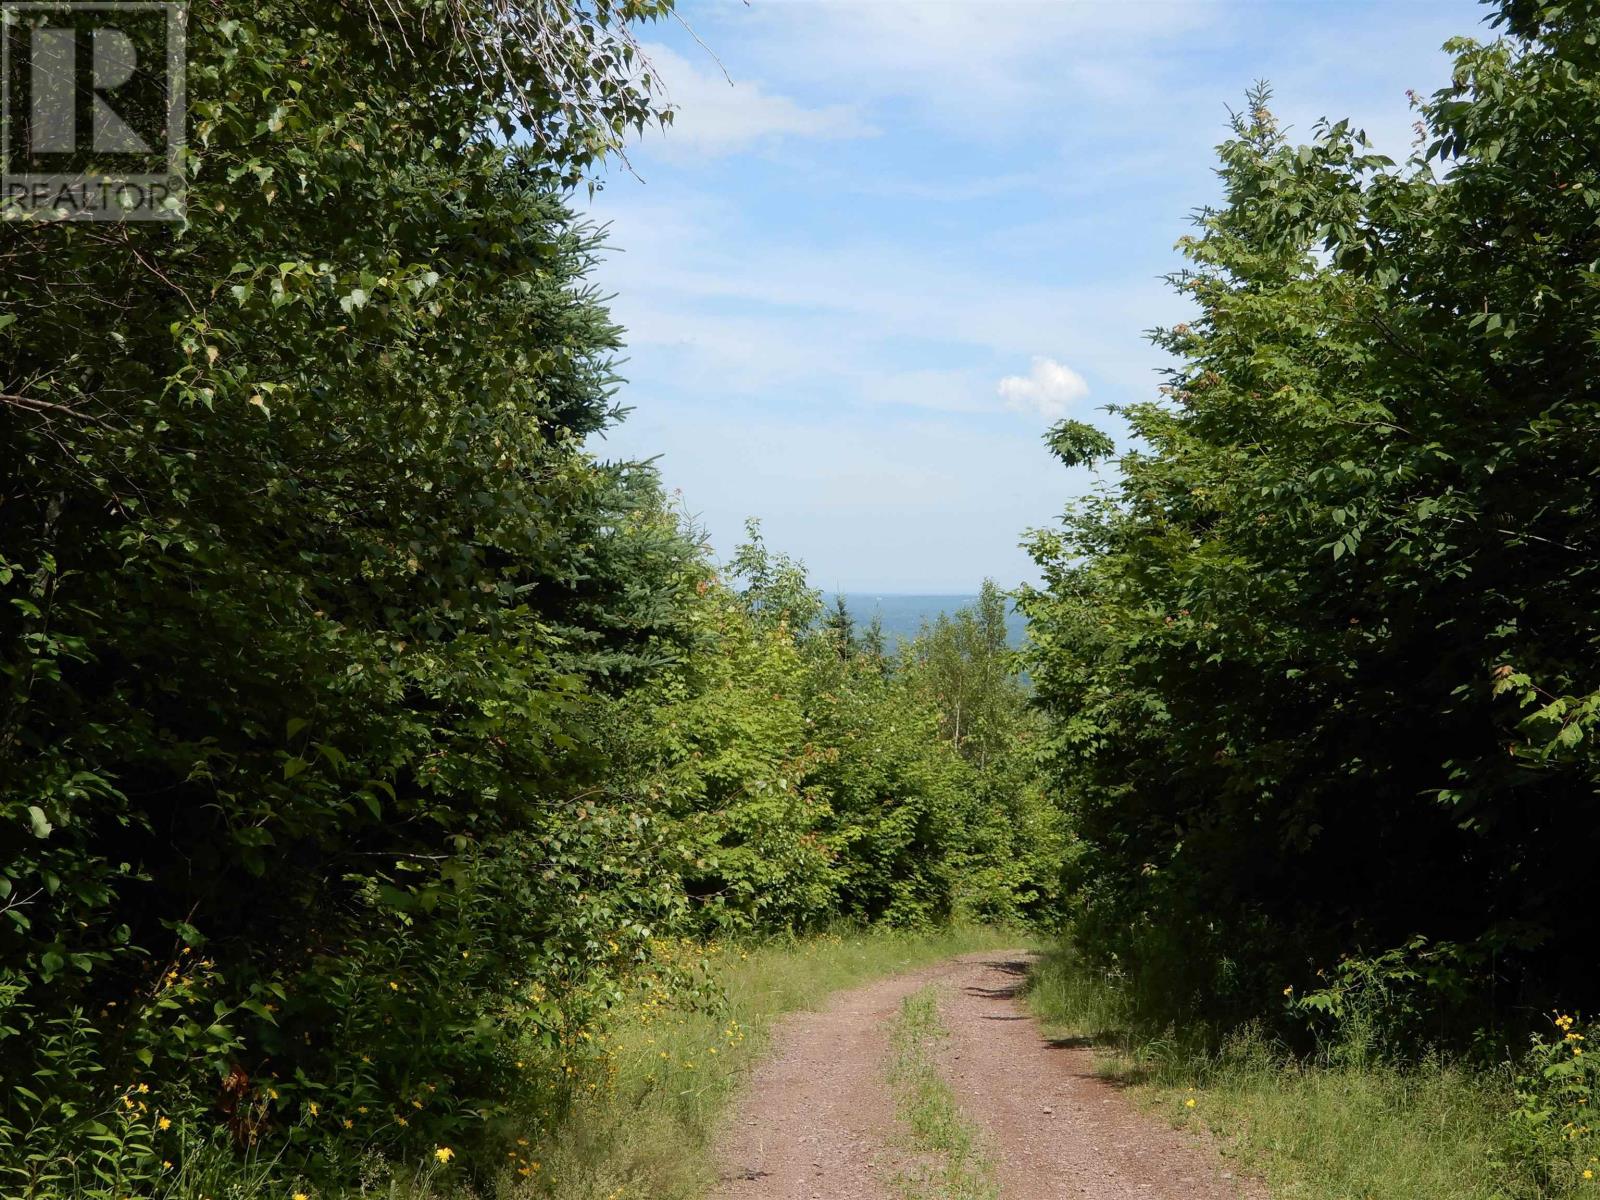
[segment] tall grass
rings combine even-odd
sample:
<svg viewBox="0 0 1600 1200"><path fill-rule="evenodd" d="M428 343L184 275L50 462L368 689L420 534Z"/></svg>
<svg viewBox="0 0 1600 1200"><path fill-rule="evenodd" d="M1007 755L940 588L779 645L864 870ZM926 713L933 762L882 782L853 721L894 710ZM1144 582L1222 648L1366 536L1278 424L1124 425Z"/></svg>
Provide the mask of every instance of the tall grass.
<svg viewBox="0 0 1600 1200"><path fill-rule="evenodd" d="M1047 955L1031 976L1028 995L1033 1011L1057 1035L1085 1038L1094 1044L1102 1073L1131 1085L1136 1098L1179 1123L1207 1129L1243 1168L1265 1179L1274 1195L1311 1200L1502 1200L1574 1194L1546 1191L1509 1164L1505 1139L1513 1103L1510 1068L1480 1069L1437 1056L1404 1065L1333 1048L1313 1057L1296 1057L1254 1027L1238 1031L1215 1051L1194 1030L1136 1031L1127 1019L1134 1007L1121 979L1083 966L1066 948Z"/></svg>

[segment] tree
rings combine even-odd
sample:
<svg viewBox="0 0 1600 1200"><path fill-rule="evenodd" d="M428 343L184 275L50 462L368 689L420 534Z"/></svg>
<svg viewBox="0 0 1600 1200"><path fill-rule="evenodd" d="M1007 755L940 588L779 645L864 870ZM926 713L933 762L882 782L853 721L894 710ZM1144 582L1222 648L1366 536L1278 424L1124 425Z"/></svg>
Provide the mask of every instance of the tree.
<svg viewBox="0 0 1600 1200"><path fill-rule="evenodd" d="M875 612L860 640L861 651L866 656L881 665L883 669L888 669L890 662L890 653L887 643L881 615Z"/></svg>
<svg viewBox="0 0 1600 1200"><path fill-rule="evenodd" d="M350 1135L395 1153L496 1137L516 1081L514 1047L541 1045L537 1019L502 1004L514 984L539 977L579 1018L605 942L657 895L633 823L595 820L575 797L601 775L591 718L611 691L682 653L698 568L645 469L597 464L583 441L611 421L618 331L586 279L599 239L568 210L560 191L658 109L628 26L666 4L456 2L428 7L307 3L195 7L190 32L190 194L184 226L0 226L0 831L0 1076L49 1085L0 1095L0 1191L33 1195L115 1196L164 1189L163 1152L257 1144L289 1170L324 1162L305 1113L345 1118L428 1084L430 1101L414 1118ZM134 1076L155 1084L148 1109L114 1102ZM526 1100L555 1113L559 1089Z"/></svg>
<svg viewBox="0 0 1600 1200"><path fill-rule="evenodd" d="M823 612L820 592L810 586L803 564L785 554L768 551L758 519L751 518L746 521L747 541L738 546L727 568L728 577L744 583L738 594L747 610L759 621L769 626L782 625L797 634L809 630Z"/></svg>
<svg viewBox="0 0 1600 1200"><path fill-rule="evenodd" d="M848 658L855 654L858 649L855 636L855 622L847 607L845 599L842 595L836 595L833 608L824 618L822 624L823 632L841 658Z"/></svg>
<svg viewBox="0 0 1600 1200"><path fill-rule="evenodd" d="M1597 99L1585 83L1600 67L1600 12L1593 5L1503 4L1496 20L1513 36L1488 44L1457 40L1452 84L1417 105L1423 138L1412 161L1397 168L1345 122L1321 125L1311 146L1290 145L1256 90L1221 151L1225 204L1203 212L1174 285L1197 303L1199 316L1157 336L1180 359L1159 399L1123 410L1137 441L1106 490L1032 543L1047 585L1022 600L1035 636L1027 667L1051 719L1055 777L1080 837L1086 944L1132 973L1158 1021L1186 1012L1231 1020L1281 1009L1281 991L1345 956L1405 945L1426 947L1420 979L1470 1001L1461 1032L1477 1027L1487 1005L1592 1004L1596 982L1573 948L1594 943L1597 918L1573 865L1600 852L1594 731L1600 650L1592 615L1600 522L1595 500L1599 295L1593 287ZM1077 434L1056 440L1069 460L1106 453Z"/></svg>
<svg viewBox="0 0 1600 1200"><path fill-rule="evenodd" d="M925 628L906 651L908 669L928 688L943 714L945 736L981 768L1012 739L1025 700L1016 672L1006 624L1007 598L994 582L986 579L974 604L940 616Z"/></svg>

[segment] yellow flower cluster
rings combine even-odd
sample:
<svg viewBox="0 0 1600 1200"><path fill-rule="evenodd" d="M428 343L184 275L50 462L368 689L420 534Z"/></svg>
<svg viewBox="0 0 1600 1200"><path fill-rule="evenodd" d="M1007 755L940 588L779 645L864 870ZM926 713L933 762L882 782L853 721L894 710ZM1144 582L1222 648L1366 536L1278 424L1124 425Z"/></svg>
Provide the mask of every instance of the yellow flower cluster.
<svg viewBox="0 0 1600 1200"><path fill-rule="evenodd" d="M515 1173L525 1178L529 1177L540 1170L541 1165L539 1161L526 1156L523 1152L529 1145L528 1139L524 1137L518 1137L515 1144L519 1149L508 1151L507 1158L517 1164Z"/></svg>

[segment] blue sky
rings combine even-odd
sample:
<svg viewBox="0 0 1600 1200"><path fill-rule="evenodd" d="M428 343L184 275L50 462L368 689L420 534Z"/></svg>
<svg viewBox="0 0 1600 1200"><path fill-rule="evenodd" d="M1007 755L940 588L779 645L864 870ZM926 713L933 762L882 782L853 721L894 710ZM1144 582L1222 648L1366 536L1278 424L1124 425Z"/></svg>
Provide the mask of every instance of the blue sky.
<svg viewBox="0 0 1600 1200"><path fill-rule="evenodd" d="M1049 523L1091 480L1052 461L1039 438L1064 414L1112 427L1101 407L1152 395L1161 361L1143 331L1182 319L1183 307L1162 284L1192 209L1216 198L1213 151L1252 80L1271 81L1279 118L1307 136L1317 116L1350 117L1387 153L1402 159L1413 137L1405 90L1430 91L1448 81L1447 37L1488 34L1472 0L1253 0L1039 0L680 1L683 22L650 28L647 50L679 115L666 134L646 135L587 208L611 229L611 250L597 275L629 337L623 401L635 410L597 449L608 457L659 457L663 476L726 556L749 516L761 516L771 544L805 560L818 587L855 592L972 592L986 575L1009 587L1034 575L1019 541L1025 529Z"/></svg>

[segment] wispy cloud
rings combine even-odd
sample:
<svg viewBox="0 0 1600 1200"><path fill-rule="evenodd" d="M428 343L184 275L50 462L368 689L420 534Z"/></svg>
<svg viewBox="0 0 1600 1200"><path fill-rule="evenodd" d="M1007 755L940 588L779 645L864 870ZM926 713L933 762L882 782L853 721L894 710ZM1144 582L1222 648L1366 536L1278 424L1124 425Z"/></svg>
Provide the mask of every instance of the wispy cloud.
<svg viewBox="0 0 1600 1200"><path fill-rule="evenodd" d="M757 82L730 77L708 55L704 70L667 45L654 43L642 47L653 67L674 110L673 122L661 142L667 154L725 155L780 138L834 139L873 136L877 131L863 119L853 105L841 104L807 107L786 96L768 92Z"/></svg>

